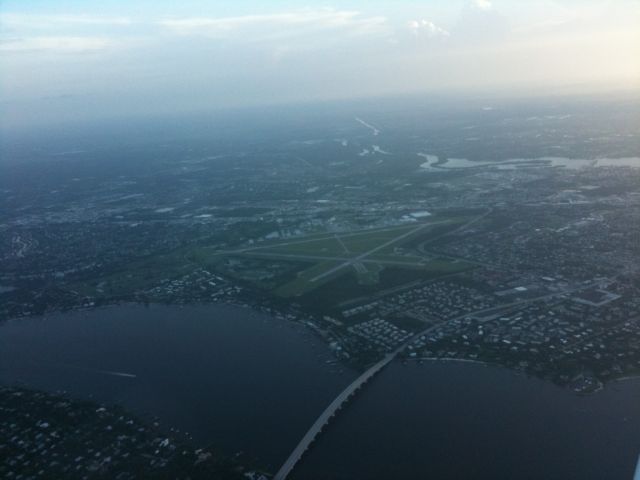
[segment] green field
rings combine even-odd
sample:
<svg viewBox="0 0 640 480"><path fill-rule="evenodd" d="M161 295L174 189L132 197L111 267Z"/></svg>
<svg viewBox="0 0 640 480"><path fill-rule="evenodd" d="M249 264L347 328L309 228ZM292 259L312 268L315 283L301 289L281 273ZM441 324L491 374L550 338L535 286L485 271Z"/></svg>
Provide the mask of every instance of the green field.
<svg viewBox="0 0 640 480"><path fill-rule="evenodd" d="M344 249L335 237L330 237L317 240L307 241L292 243L287 243L280 245L276 245L266 248L257 250L262 253L268 252L275 253L287 254L328 255L340 256L346 254Z"/></svg>
<svg viewBox="0 0 640 480"><path fill-rule="evenodd" d="M84 281L71 285L72 289L84 295L100 297L103 292L113 296L125 295L157 285L163 280L177 278L192 272L195 266L192 262L186 259L184 250L170 254L155 256L151 258L135 261L129 264L124 269L116 271L90 281Z"/></svg>
<svg viewBox="0 0 640 480"><path fill-rule="evenodd" d="M280 296L285 297L299 296L313 290L327 281L339 275L335 275L324 277L323 281L311 281L316 277L326 272L340 264L342 262L336 261L325 261L316 264L309 268L298 273L297 278L275 289L274 293Z"/></svg>
<svg viewBox="0 0 640 480"><path fill-rule="evenodd" d="M127 292L145 290L169 278L176 278L202 267L253 285L285 298L306 296L331 284L351 285L350 290L372 292L384 287L393 277L393 284L455 273L470 269L471 265L464 262L433 258L424 255L416 248L423 242L438 238L469 220L470 216L433 217L427 222L346 232L315 234L286 240L272 241L238 249L218 250L208 247L193 247L177 250L168 254L138 260L119 271L114 271L94 281L79 283L76 287L79 293L98 296L102 292L112 295L123 295Z"/></svg>
<svg viewBox="0 0 640 480"><path fill-rule="evenodd" d="M372 288L376 287L384 270L389 268L418 271L417 276L431 277L459 272L470 268L469 264L441 259L432 259L421 254L415 247L422 242L432 239L456 228L469 219L468 215L455 217L435 218L427 222L373 229L311 236L271 243L239 251L236 255L273 262L292 261L304 262L309 266L300 269L295 277L273 289L274 294L283 297L296 297L305 295L334 280L347 274L353 277L358 284ZM416 278L415 274L411 275L407 274L407 278Z"/></svg>

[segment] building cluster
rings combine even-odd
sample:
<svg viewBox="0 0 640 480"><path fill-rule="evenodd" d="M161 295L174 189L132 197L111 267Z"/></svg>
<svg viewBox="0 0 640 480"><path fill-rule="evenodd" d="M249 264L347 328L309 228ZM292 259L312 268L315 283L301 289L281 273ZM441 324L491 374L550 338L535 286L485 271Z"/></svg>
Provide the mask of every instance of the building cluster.
<svg viewBox="0 0 640 480"><path fill-rule="evenodd" d="M362 337L379 347L383 351L390 350L398 346L410 338L412 333L402 329L391 323L382 319L376 318L348 327L347 331L352 334Z"/></svg>
<svg viewBox="0 0 640 480"><path fill-rule="evenodd" d="M388 294L341 311L342 321L332 323L328 330L344 332L339 343L352 358L376 348L379 352L389 351L404 343L421 331L425 332L411 342L405 352L406 357L422 359L426 358L471 360L503 365L535 375L584 393L594 391L613 378L636 372L640 369L640 290L632 279L593 278L589 281L573 282L549 276L535 276L529 272L523 275L480 268L473 272L446 279L425 282ZM398 327L399 319L413 319L413 323Z"/></svg>
<svg viewBox="0 0 640 480"><path fill-rule="evenodd" d="M187 303L197 301L210 301L221 300L235 295L241 291L241 287L230 284L219 275L213 273L203 268L199 268L177 278L160 280L159 284L148 290L144 291L141 295L145 296L152 301L167 303Z"/></svg>
<svg viewBox="0 0 640 480"><path fill-rule="evenodd" d="M446 280L442 280L423 283L419 285L368 303L342 311L343 317L347 319L355 315L369 314L383 318L402 314L428 323L458 316L470 312L492 307L497 304L493 296L482 292L475 288L452 281Z"/></svg>
<svg viewBox="0 0 640 480"><path fill-rule="evenodd" d="M631 374L640 370L640 291L628 285L611 284L612 291L601 292L599 303L585 302L584 298L594 290L588 290L534 301L513 307L498 308L489 316L466 316L441 323L429 334L420 337L409 347L414 356L425 358L457 358L478 360L510 366L573 388L582 392L598 388L604 382L625 374Z"/></svg>
<svg viewBox="0 0 640 480"><path fill-rule="evenodd" d="M191 448L185 440L162 432L157 423L149 426L130 416L120 408L100 406L94 403L70 400L64 396L10 387L0 387L0 478L11 480L111 478L121 480L141 478L173 478L178 479L199 478L242 479L236 466L204 450Z"/></svg>
<svg viewBox="0 0 640 480"><path fill-rule="evenodd" d="M499 229L493 222L477 227L473 231L453 237L448 242L432 247L434 252L464 258L515 271L544 275L548 272L553 272L554 276L580 280L585 280L593 277L594 273L609 276L621 273L636 274L640 272L640 244L638 240L640 221L630 208L588 202L583 204L547 204L521 205L501 209L500 218L506 225Z"/></svg>

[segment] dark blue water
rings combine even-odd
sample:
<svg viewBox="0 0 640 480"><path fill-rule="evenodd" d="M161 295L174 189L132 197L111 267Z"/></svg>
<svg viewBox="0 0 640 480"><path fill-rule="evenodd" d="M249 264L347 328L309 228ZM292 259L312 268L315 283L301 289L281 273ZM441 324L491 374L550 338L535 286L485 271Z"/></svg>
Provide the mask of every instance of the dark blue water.
<svg viewBox="0 0 640 480"><path fill-rule="evenodd" d="M163 423L190 432L198 442L215 445L228 453L243 452L275 471L320 412L356 374L325 362L332 359L325 345L301 327L240 308L223 306L169 307L120 306L0 324L0 383L21 383L37 388L67 391L74 396L121 404L143 416L158 416ZM321 435L293 474L293 479L558 479L631 480L640 445L640 381L616 383L597 395L582 397L544 382L516 375L508 370L461 363L429 363L422 365L393 363L360 392Z"/></svg>
<svg viewBox="0 0 640 480"><path fill-rule="evenodd" d="M36 388L68 391L73 396L120 404L143 416L158 416L162 423L191 433L197 442L213 445L230 454L242 451L265 466L275 469L334 395L355 378L355 373L324 363L332 358L324 344L302 327L255 313L248 309L224 306L166 307L118 306L92 311L55 315L45 318L19 320L0 325L0 382L7 384L23 383ZM105 372L115 372L137 375L133 378Z"/></svg>
<svg viewBox="0 0 640 480"><path fill-rule="evenodd" d="M426 363L422 365L393 363L374 380L319 438L298 467L292 479L439 479L631 480L640 448L640 381L619 382L596 395L583 397L541 381L520 376L509 370L466 363Z"/></svg>

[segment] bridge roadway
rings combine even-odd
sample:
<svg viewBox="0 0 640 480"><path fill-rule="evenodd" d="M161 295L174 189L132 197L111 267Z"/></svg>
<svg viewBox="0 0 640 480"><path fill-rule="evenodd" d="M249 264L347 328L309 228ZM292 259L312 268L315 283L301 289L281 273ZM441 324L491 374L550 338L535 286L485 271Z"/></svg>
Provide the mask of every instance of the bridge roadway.
<svg viewBox="0 0 640 480"><path fill-rule="evenodd" d="M272 480L285 480L318 434L322 431L323 428L343 405L347 402L354 393L385 367L402 351L412 342L421 336L427 334L441 326L440 323L431 326L415 334L390 353L377 363L371 366L338 395L314 423L282 466L274 476Z"/></svg>
<svg viewBox="0 0 640 480"><path fill-rule="evenodd" d="M342 406L355 392L393 360L399 351L397 350L388 354L380 361L372 366L361 375L339 394L317 419L272 479L274 480L285 480L318 434Z"/></svg>
<svg viewBox="0 0 640 480"><path fill-rule="evenodd" d="M355 392L385 367L402 351L415 340L422 336L430 333L434 330L441 327L447 323L452 322L471 316L535 302L573 293L596 286L599 282L590 282L576 287L531 298L469 312L463 314L448 320L434 324L415 334L377 363L373 365L362 374L337 396L314 423L275 475L272 480L285 480L319 433L330 420ZM633 480L640 480L639 476ZM638 468L640 471L640 459Z"/></svg>
<svg viewBox="0 0 640 480"><path fill-rule="evenodd" d="M354 393L387 365L408 345L417 338L440 326L440 324L436 324L414 335L393 351L388 354L381 360L368 369L339 394L317 419L275 475L272 480L285 480L319 433L342 406ZM435 222L421 225L375 248L341 264L311 280L314 281L320 278L355 262L367 262L366 257L392 244L429 226L445 222ZM460 231L485 217L492 211L488 209L485 213L467 222L452 232L446 232L435 238Z"/></svg>

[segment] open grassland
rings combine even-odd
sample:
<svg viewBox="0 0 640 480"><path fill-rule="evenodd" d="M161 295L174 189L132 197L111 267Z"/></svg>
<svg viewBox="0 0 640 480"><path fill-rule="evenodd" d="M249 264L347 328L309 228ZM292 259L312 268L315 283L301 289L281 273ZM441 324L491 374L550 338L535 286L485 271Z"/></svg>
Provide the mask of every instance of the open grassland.
<svg viewBox="0 0 640 480"><path fill-rule="evenodd" d="M345 274L353 274L358 284L365 285L374 288L379 283L381 274L386 268L413 270L420 277L430 278L464 271L472 267L464 262L430 258L422 255L415 250L403 247L407 242L416 245L451 231L470 219L461 216L449 218L440 218L427 222L388 228L330 235L320 239L316 238L284 242L266 247L245 251L244 255L277 261L287 259L305 260L314 264L310 267L300 271L294 279L274 290L275 294L284 297L289 297L305 295ZM416 274L408 274L407 278L416 279Z"/></svg>
<svg viewBox="0 0 640 480"><path fill-rule="evenodd" d="M327 272L336 267L341 262L331 261L324 261L316 264L309 268L299 272L295 279L275 289L274 293L279 296L284 297L288 297L299 296L311 291L319 286L340 275L341 273L331 276L326 276L322 281L313 281L314 278Z"/></svg>
<svg viewBox="0 0 640 480"><path fill-rule="evenodd" d="M172 253L139 260L131 263L121 270L116 270L103 276L87 281L79 282L73 286L73 290L83 295L100 297L104 294L111 296L121 296L149 288L158 284L164 280L177 278L192 272L195 267L193 262L185 258L184 251Z"/></svg>
<svg viewBox="0 0 640 480"><path fill-rule="evenodd" d="M373 289L381 287L384 271L391 269L403 272L407 279L425 276L429 277L459 272L471 267L465 262L431 258L420 253L417 246L456 229L471 217L459 215L432 217L429 221L349 232L316 234L288 240L272 241L242 248L223 250L206 247L192 247L153 257L137 260L121 270L115 270L99 278L77 284L76 292L89 296L122 295L134 291L143 291L169 279L181 277L201 267L240 280L246 281L282 297L297 297L306 295L346 274L356 283Z"/></svg>
<svg viewBox="0 0 640 480"><path fill-rule="evenodd" d="M312 255L330 255L339 256L346 253L344 249L335 236L317 240L283 244L261 249L256 251L263 254L271 252L272 253L289 254L293 255L298 254L303 255L307 254Z"/></svg>

